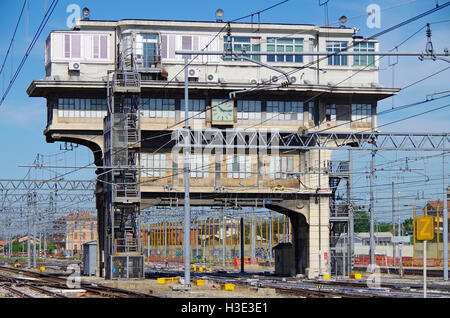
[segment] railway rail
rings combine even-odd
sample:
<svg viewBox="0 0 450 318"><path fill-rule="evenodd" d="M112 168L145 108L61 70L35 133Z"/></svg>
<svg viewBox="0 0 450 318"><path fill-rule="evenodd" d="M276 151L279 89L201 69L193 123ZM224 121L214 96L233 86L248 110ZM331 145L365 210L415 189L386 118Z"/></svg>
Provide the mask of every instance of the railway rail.
<svg viewBox="0 0 450 318"><path fill-rule="evenodd" d="M269 288L274 289L279 293L299 297L315 298L328 297L355 298L423 298L422 284L418 283L406 283L381 282L376 286L370 285L364 280L313 280L298 278L284 278L261 274L257 274L227 273L222 271L215 272L192 273L193 277L205 277L218 283L232 283L236 285L242 285L255 288ZM450 298L450 286L437 284L429 284L427 296L430 298ZM180 276L183 272L175 271L166 271L164 272L147 272L147 278L160 277L164 274L168 276Z"/></svg>
<svg viewBox="0 0 450 318"><path fill-rule="evenodd" d="M53 297L66 298L71 298L57 292L52 292L52 289L57 290L68 290L66 283L66 277L62 274L48 274L22 269L0 266L0 280L7 289L12 284L21 284L31 289L38 290L43 294L46 294ZM144 293L117 288L101 285L96 285L84 282L80 282L80 289L84 290L83 297L126 298L157 298L157 296ZM13 293L18 294L20 291L16 293L9 289ZM14 286L13 289L17 290Z"/></svg>

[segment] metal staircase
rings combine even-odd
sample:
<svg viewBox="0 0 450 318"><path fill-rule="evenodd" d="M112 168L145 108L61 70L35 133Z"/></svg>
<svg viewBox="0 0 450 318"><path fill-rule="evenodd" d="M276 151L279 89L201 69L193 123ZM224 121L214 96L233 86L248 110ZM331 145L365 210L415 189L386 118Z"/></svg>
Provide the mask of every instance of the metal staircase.
<svg viewBox="0 0 450 318"><path fill-rule="evenodd" d="M135 66L134 60L131 53L131 58L122 54L119 63L121 69L109 72L107 85L108 101L108 113L104 120L104 136L105 152L104 157L106 192L106 204L107 224L104 232L106 245L105 256L105 278L110 279L144 279L142 245L140 237L139 217L141 196L140 187L140 173L138 167L140 160L140 125L139 114L140 88L141 84L140 75Z"/></svg>
<svg viewBox="0 0 450 318"><path fill-rule="evenodd" d="M327 169L329 180L329 187L332 191L330 205L330 213L329 217L330 227L330 250L331 272L336 275L344 275L348 274L350 270L351 256L347 247L345 247L341 244L338 245L340 239L347 239L339 236L344 228L348 232L350 223L349 216L349 208L348 204L343 204L340 199L336 197L336 191L342 179L346 179L348 181L350 177L349 165L349 161L329 161L328 164Z"/></svg>

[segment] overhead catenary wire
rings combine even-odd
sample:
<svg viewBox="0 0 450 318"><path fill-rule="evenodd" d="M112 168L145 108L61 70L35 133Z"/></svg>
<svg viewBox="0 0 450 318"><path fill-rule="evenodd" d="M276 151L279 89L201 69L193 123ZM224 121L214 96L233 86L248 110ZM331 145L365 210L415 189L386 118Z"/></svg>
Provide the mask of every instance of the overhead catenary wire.
<svg viewBox="0 0 450 318"><path fill-rule="evenodd" d="M43 30L51 16L59 0L53 0L53 1L48 9L45 13L43 18L40 24L37 29L33 38L17 68L0 100L0 106L2 105L19 74L21 70L38 39Z"/></svg>
<svg viewBox="0 0 450 318"><path fill-rule="evenodd" d="M16 33L26 5L28 0L24 0L24 2L21 10L15 27L6 53L0 70L0 75L3 73L4 67L6 63L7 59L15 39Z"/></svg>

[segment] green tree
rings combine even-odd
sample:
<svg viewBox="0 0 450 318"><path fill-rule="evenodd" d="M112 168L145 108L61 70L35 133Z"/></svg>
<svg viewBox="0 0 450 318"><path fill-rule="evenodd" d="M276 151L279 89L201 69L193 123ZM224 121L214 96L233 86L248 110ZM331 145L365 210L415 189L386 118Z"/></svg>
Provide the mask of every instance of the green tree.
<svg viewBox="0 0 450 318"><path fill-rule="evenodd" d="M370 218L367 212L363 211L355 211L354 214L354 232L356 233L365 232L369 232L370 230Z"/></svg>
<svg viewBox="0 0 450 318"><path fill-rule="evenodd" d="M369 214L365 211L358 211L354 212L354 231L355 233L362 232L369 232L370 230L370 218ZM392 231L392 224L388 223L381 222L379 223L374 224L375 230L377 232L387 232Z"/></svg>

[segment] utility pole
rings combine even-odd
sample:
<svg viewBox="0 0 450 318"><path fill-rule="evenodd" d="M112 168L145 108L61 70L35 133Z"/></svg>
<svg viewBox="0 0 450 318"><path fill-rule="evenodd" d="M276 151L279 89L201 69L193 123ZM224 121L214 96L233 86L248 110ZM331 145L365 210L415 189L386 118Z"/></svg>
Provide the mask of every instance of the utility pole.
<svg viewBox="0 0 450 318"><path fill-rule="evenodd" d="M444 277L444 281L448 281L448 214L447 191L447 177L446 160L445 151L443 151L443 160L442 158L443 164L443 197L444 195L443 202L443 233L443 243L444 247L443 256L444 260L443 265ZM445 138L443 142L443 148L445 144ZM438 231L439 229L439 219L438 221Z"/></svg>
<svg viewBox="0 0 450 318"><path fill-rule="evenodd" d="M32 198L32 194L33 193L29 192L27 198L28 199L27 202L27 267L30 268L31 266L31 261L30 256L31 258L30 247L30 209Z"/></svg>
<svg viewBox="0 0 450 318"><path fill-rule="evenodd" d="M244 239L245 241L244 232L244 219L242 216L240 219L240 240L241 252L240 250L241 258L241 273L244 273Z"/></svg>
<svg viewBox="0 0 450 318"><path fill-rule="evenodd" d="M251 236L250 234L251 240L251 262L253 265L253 260L254 260L256 256L256 251L255 253L256 248L255 243L256 239L255 220L254 212L254 208L252 208L252 215L250 224Z"/></svg>
<svg viewBox="0 0 450 318"><path fill-rule="evenodd" d="M320 189L321 185L321 151L319 147L318 154L318 183L317 190L318 210L318 218L319 216L318 224L318 228L319 234L318 232L319 244L319 278L322 274L322 261L321 263L322 257L321 236L321 198L319 194Z"/></svg>
<svg viewBox="0 0 450 318"><path fill-rule="evenodd" d="M222 231L223 235L222 244L222 264L225 270L225 266L226 248L225 244L226 242L226 225L225 223L226 221L224 213L224 209L222 209ZM220 234L219 237L220 239Z"/></svg>
<svg viewBox="0 0 450 318"><path fill-rule="evenodd" d="M392 181L392 233L394 237L395 235L395 211L394 188L394 181ZM395 245L396 244L392 243L393 251L393 264L395 267L396 263L396 250Z"/></svg>
<svg viewBox="0 0 450 318"><path fill-rule="evenodd" d="M352 183L352 173L351 175L352 167L352 153L350 149L348 154L349 156L348 170L347 189L347 199L349 218L348 229L349 241L348 239L349 249L349 253L348 251L349 256L348 269L349 267L348 273L350 274L352 271L354 244L354 222L353 209L351 201L352 195L351 189Z"/></svg>
<svg viewBox="0 0 450 318"><path fill-rule="evenodd" d="M375 155L374 145L376 141L372 140L371 160L370 183L370 272L374 272L375 266L375 252L374 231L374 197L373 193L374 189ZM372 110L371 125L371 131L373 135L374 129L374 115Z"/></svg>
<svg viewBox="0 0 450 318"><path fill-rule="evenodd" d="M186 291L190 290L190 196L189 189L190 185L189 174L189 158L190 150L189 146L190 142L190 138L188 122L189 107L188 94L188 57L186 54L184 58L185 66L185 85L184 89L185 109L185 128L186 132L184 154L184 178L185 186L184 209L184 255L185 259L184 280L185 280L184 287Z"/></svg>
<svg viewBox="0 0 450 318"><path fill-rule="evenodd" d="M34 192L33 197L34 195L33 205L34 203L33 224L33 267L36 268L36 224L37 210L37 206L35 198L36 194L36 192Z"/></svg>

